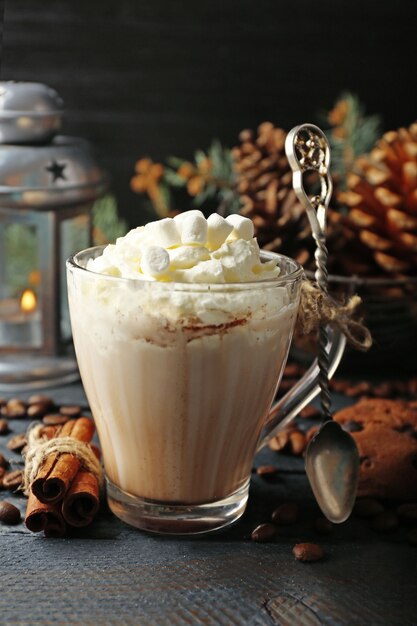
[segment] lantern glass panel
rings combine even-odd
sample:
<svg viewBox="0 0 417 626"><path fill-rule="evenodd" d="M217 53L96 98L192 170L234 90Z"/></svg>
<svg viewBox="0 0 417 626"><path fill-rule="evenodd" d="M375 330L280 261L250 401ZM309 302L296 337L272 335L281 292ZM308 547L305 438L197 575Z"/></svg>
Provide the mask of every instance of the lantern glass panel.
<svg viewBox="0 0 417 626"><path fill-rule="evenodd" d="M1 220L0 225L0 349L27 348L40 348L42 344L42 333L41 314L42 282L39 267L39 259L38 230L36 225L29 223L12 223Z"/></svg>
<svg viewBox="0 0 417 626"><path fill-rule="evenodd" d="M59 253L60 257L60 293L61 313L60 328L62 340L65 342L71 339L71 330L68 306L66 276L66 261L71 255L90 246L90 220L88 214L82 214L71 218L62 220L60 224L60 240L61 244Z"/></svg>

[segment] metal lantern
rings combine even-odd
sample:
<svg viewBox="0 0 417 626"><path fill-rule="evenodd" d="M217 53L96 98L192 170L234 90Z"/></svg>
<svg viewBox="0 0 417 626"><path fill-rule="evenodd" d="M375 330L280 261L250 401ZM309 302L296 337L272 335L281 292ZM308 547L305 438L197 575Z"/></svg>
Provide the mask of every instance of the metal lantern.
<svg viewBox="0 0 417 626"><path fill-rule="evenodd" d="M0 82L0 390L43 387L74 380L79 376L73 352L65 282L65 259L76 251L89 246L91 241L91 211L94 201L104 193L107 187L106 177L95 161L87 142L77 138L54 135L61 127L63 104L58 94L47 86L35 83Z"/></svg>

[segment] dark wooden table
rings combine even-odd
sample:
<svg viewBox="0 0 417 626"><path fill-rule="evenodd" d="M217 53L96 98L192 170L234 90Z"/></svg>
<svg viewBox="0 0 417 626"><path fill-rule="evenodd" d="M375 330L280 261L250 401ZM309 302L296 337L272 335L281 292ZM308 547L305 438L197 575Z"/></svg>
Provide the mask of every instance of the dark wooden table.
<svg viewBox="0 0 417 626"><path fill-rule="evenodd" d="M281 468L279 480L270 484L254 474L248 509L241 521L228 531L210 536L184 539L149 535L124 525L104 507L93 525L66 539L49 539L29 533L23 523L15 527L0 525L0 624L23 625L97 624L156 625L226 625L265 626L275 624L282 626L344 625L349 626L409 626L417 624L417 549L407 545L403 530L383 535L371 531L364 521L352 518L325 538L317 537L310 523L318 513L303 471L303 460L275 454L267 449L256 458L255 464L274 463ZM276 505L289 499L302 503L305 521L283 529L273 543L258 544L249 540L254 525L267 520ZM326 560L306 565L295 560L291 550L296 541L320 541L326 551ZM49 391L58 404L85 402L81 386L73 385ZM25 498L1 490L0 498L15 502L24 515ZM7 437L0 437L0 451L13 461L21 458L6 449ZM28 423L16 420L10 422L14 432L22 431ZM346 401L337 396L335 402L339 406Z"/></svg>

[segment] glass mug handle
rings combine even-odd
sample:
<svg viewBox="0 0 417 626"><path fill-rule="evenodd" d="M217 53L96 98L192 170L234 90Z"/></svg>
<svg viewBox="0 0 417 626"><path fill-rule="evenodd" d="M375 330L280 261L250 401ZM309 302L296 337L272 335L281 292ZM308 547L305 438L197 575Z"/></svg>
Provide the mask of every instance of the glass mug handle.
<svg viewBox="0 0 417 626"><path fill-rule="evenodd" d="M257 450L261 449L275 436L277 432L283 428L308 404L320 393L319 380L319 370L317 358L312 365L295 385L279 400L273 404L268 414L267 420L262 432L260 441ZM327 346L327 351L329 355L329 377L331 378L336 370L342 358L346 344L346 340L343 334L339 331L328 328L328 332L329 340Z"/></svg>

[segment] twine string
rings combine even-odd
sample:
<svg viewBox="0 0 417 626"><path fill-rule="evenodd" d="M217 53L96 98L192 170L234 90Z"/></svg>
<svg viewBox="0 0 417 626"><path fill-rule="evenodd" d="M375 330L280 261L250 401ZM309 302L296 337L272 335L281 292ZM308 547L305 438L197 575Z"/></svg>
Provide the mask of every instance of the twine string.
<svg viewBox="0 0 417 626"><path fill-rule="evenodd" d="M325 293L314 283L306 279L302 281L301 292L301 298L296 330L304 334L308 334L316 330L320 324L328 324L338 329L346 338L349 344L354 348L361 351L366 351L371 347L372 343L371 333L361 320L354 319L354 316L361 302L361 298L357 294L350 297L346 303L339 303L332 299L329 295Z"/></svg>
<svg viewBox="0 0 417 626"><path fill-rule="evenodd" d="M27 437L28 441L28 450L25 456L25 467L23 485L24 492L28 494L31 486L37 475L39 470L49 455L54 453L61 454L72 454L79 460L82 468L91 473L97 478L100 488L103 484L103 470L89 443L82 442L70 437L61 437L50 439L46 439L42 436L43 424L37 424L29 430Z"/></svg>

